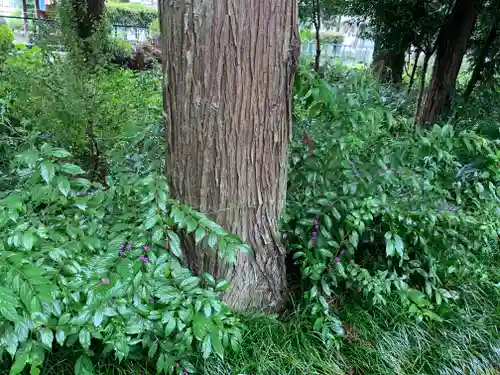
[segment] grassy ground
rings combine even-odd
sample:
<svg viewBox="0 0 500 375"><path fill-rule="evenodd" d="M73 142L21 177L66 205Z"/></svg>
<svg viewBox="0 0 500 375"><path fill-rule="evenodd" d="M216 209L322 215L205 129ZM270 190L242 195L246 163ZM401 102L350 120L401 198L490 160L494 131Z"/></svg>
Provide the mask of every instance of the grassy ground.
<svg viewBox="0 0 500 375"><path fill-rule="evenodd" d="M198 360L198 372L204 375L389 375L500 375L500 309L497 290L484 290L466 285L462 291L464 297L461 303L454 306L446 314L447 318L442 322L417 322L406 313L395 300L382 307L370 307L369 305L338 300L338 312L345 324L346 337L338 340L338 347L326 348L312 331L306 316L296 313L278 319L273 317L246 317L247 328L240 352L221 359ZM120 364L108 359L95 366L96 374L111 375L153 374L144 361L130 361ZM66 351L59 353L52 353L47 359L42 375L72 375L76 356Z"/></svg>

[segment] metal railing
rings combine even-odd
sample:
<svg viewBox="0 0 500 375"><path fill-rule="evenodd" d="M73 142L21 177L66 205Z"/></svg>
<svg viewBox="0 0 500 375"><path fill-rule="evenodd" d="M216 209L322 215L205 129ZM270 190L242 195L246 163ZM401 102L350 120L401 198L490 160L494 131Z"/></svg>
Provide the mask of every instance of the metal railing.
<svg viewBox="0 0 500 375"><path fill-rule="evenodd" d="M24 25L15 25L18 26L13 29L16 38L23 38L36 36L41 34L42 30L57 34L59 32L58 21L51 19L15 16L8 16L0 15L0 19L6 20L7 25L10 26L8 21L9 19L16 20L27 20L29 23L28 32L28 36L24 36ZM110 26L115 37L133 43L146 41L150 39L149 27L142 25L132 25L114 24Z"/></svg>

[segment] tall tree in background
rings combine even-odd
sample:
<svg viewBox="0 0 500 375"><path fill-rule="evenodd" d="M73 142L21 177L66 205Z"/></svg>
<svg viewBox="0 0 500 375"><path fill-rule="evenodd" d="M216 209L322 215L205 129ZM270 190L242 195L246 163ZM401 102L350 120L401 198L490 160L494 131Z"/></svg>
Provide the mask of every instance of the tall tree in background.
<svg viewBox="0 0 500 375"><path fill-rule="evenodd" d="M24 29L24 34L25 36L28 35L28 5L27 0L22 0L22 10Z"/></svg>
<svg viewBox="0 0 500 375"><path fill-rule="evenodd" d="M72 0L73 4L77 31L79 38L85 41L91 36L97 25L101 20L103 16L105 7L105 0Z"/></svg>
<svg viewBox="0 0 500 375"><path fill-rule="evenodd" d="M167 171L173 196L209 215L226 229L242 237L252 247L253 255L239 254L234 264L220 264L215 254L208 255L186 238L185 258L188 264L196 273L207 271L231 281L231 286L224 298L233 307L240 310L279 310L283 305L286 284L285 253L276 227L284 205L286 189L287 150L290 135L291 115L291 90L300 47L297 26L296 0L257 1L253 0L217 0L206 2L182 0L164 1L159 3L160 13L165 83L164 101L166 122L167 159Z"/></svg>
<svg viewBox="0 0 500 375"><path fill-rule="evenodd" d="M315 63L314 67L316 72L319 71L321 51L321 25L326 23L331 25L332 23L339 24L340 20L338 19L340 10L339 0L298 0L299 18L302 24L314 27L315 35L315 45L316 49L315 58Z"/></svg>
<svg viewBox="0 0 500 375"><path fill-rule="evenodd" d="M470 61L472 62L473 70L465 91L463 95L464 102L467 102L478 83L482 81L488 82L494 74L499 63L499 59L500 25L500 0L494 0L487 4L486 9L482 12L478 21L478 25L477 30L471 41L471 56Z"/></svg>
<svg viewBox="0 0 500 375"><path fill-rule="evenodd" d="M434 64L433 73L424 104L418 114L418 123L422 124L433 123L446 113L450 107L452 97L455 91L457 77L467 48L467 44L472 32L482 4L482 0L456 0L455 4L451 13L447 18L440 31L437 40L437 44L436 59Z"/></svg>

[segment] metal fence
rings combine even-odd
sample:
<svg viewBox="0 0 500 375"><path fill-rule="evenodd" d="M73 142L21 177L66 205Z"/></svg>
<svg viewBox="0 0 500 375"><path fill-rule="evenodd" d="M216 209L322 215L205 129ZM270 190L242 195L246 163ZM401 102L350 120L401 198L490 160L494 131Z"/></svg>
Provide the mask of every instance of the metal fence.
<svg viewBox="0 0 500 375"><path fill-rule="evenodd" d="M368 64L372 62L373 48L371 47L354 47L349 45L337 44L321 44L321 56L324 58L341 59L344 63L349 64L362 62ZM302 44L302 54L308 54L314 56L316 55L316 47L315 43L311 43L307 44Z"/></svg>
<svg viewBox="0 0 500 375"><path fill-rule="evenodd" d="M49 33L53 36L57 36L59 33L59 26L58 22L54 20L28 17L6 16L0 15L0 19L4 19L6 24L12 28L17 42L31 42L38 36ZM115 24L111 25L111 33L117 38L133 43L143 42L150 39L150 33L149 28L143 25L128 25ZM24 20L28 20L28 36L24 35L24 24L23 26Z"/></svg>

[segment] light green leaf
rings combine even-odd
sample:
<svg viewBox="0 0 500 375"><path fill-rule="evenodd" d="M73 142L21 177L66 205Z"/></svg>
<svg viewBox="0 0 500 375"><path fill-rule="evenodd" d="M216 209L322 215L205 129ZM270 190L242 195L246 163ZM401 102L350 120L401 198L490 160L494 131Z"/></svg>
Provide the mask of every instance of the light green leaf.
<svg viewBox="0 0 500 375"><path fill-rule="evenodd" d="M80 344L86 349L87 349L90 347L91 339L90 332L86 329L82 329L79 334L78 336Z"/></svg>
<svg viewBox="0 0 500 375"><path fill-rule="evenodd" d="M75 370L75 375L92 375L94 374L93 365L90 359L87 355L83 354L78 358L76 362L74 372Z"/></svg>
<svg viewBox="0 0 500 375"><path fill-rule="evenodd" d="M207 334L212 331L214 327L213 326L212 320L208 318L205 315L198 313L194 315L193 319L193 323L192 327L194 335L195 335L196 339L201 341Z"/></svg>
<svg viewBox="0 0 500 375"><path fill-rule="evenodd" d="M78 175L86 173L78 166L73 164L71 164L65 163L60 166L62 172L72 175Z"/></svg>
<svg viewBox="0 0 500 375"><path fill-rule="evenodd" d="M214 352L221 358L223 358L224 354L224 349L221 342L219 334L219 331L212 331L210 334L210 338Z"/></svg>
<svg viewBox="0 0 500 375"><path fill-rule="evenodd" d="M389 238L388 240L386 237L386 255L387 257L391 257L395 255L395 245L393 240Z"/></svg>
<svg viewBox="0 0 500 375"><path fill-rule="evenodd" d="M10 369L9 375L17 375L21 373L26 365L28 361L29 355L29 351L25 350L18 352L15 358L15 360L13 364Z"/></svg>
<svg viewBox="0 0 500 375"><path fill-rule="evenodd" d="M164 371L165 363L165 355L163 354L161 354L158 359L157 362L156 366L157 368L157 374L159 374Z"/></svg>
<svg viewBox="0 0 500 375"><path fill-rule="evenodd" d="M44 181L48 184L51 182L55 175L55 166L54 164L47 161L43 161L41 165L40 168L41 175Z"/></svg>
<svg viewBox="0 0 500 375"><path fill-rule="evenodd" d="M357 248L359 241L359 236L357 232L358 231L353 230L351 234L349 236L349 242L354 246L352 247Z"/></svg>
<svg viewBox="0 0 500 375"><path fill-rule="evenodd" d="M95 327L99 327L101 324L103 320L104 316L104 309L102 308L98 308L94 314L93 319L93 323Z"/></svg>
<svg viewBox="0 0 500 375"><path fill-rule="evenodd" d="M172 318L172 319L169 320L165 327L165 336L169 336L174 330L176 325L176 320Z"/></svg>
<svg viewBox="0 0 500 375"><path fill-rule="evenodd" d="M203 358L206 359L209 357L212 351L212 346L211 342L210 337L208 334L203 340L202 344L202 348Z"/></svg>
<svg viewBox="0 0 500 375"><path fill-rule="evenodd" d="M183 280L179 286L182 290L187 291L191 290L194 288L199 285L200 280L198 277L192 276Z"/></svg>
<svg viewBox="0 0 500 375"><path fill-rule="evenodd" d="M63 195L67 197L70 191L70 184L68 179L64 176L58 176L57 181L57 185L59 190Z"/></svg>
<svg viewBox="0 0 500 375"><path fill-rule="evenodd" d="M215 288L216 291L219 292L227 290L229 288L230 284L227 280L222 280L218 282Z"/></svg>
<svg viewBox="0 0 500 375"><path fill-rule="evenodd" d="M65 332L63 329L59 328L56 330L56 334L55 337L57 342L61 347L62 345L63 347L66 336L65 337Z"/></svg>
<svg viewBox="0 0 500 375"><path fill-rule="evenodd" d="M48 328L41 328L39 332L40 336L40 340L47 348L51 348L54 337L52 330Z"/></svg>
<svg viewBox="0 0 500 375"><path fill-rule="evenodd" d="M217 235L213 234L215 233L210 233L208 239L208 244L210 248L214 248L216 246L218 239Z"/></svg>
<svg viewBox="0 0 500 375"><path fill-rule="evenodd" d="M35 241L35 237L33 233L29 232L25 232L23 235L22 239L23 247L27 250L31 250L33 247Z"/></svg>
<svg viewBox="0 0 500 375"><path fill-rule="evenodd" d="M179 258L182 257L182 253L180 245L180 240L178 236L175 232L168 230L167 235L169 239L169 245L170 249L175 256Z"/></svg>
<svg viewBox="0 0 500 375"><path fill-rule="evenodd" d="M71 157L72 155L71 153L64 149L60 148L52 148L46 152L45 155L57 157L55 158L62 158Z"/></svg>
<svg viewBox="0 0 500 375"><path fill-rule="evenodd" d="M396 252L398 253L401 258L403 258L404 243L399 235L394 235L395 245Z"/></svg>
<svg viewBox="0 0 500 375"><path fill-rule="evenodd" d="M152 238L152 242L156 244L161 244L162 240L163 242L164 234L164 230L160 228L161 229L157 229L153 234Z"/></svg>
<svg viewBox="0 0 500 375"><path fill-rule="evenodd" d="M156 212L155 214L148 217L145 223L144 222L144 227L147 231L148 230L152 228L156 225L157 221Z"/></svg>
<svg viewBox="0 0 500 375"><path fill-rule="evenodd" d="M195 232L195 241L197 244L201 242L202 241L206 234L205 229L201 227L199 227Z"/></svg>

